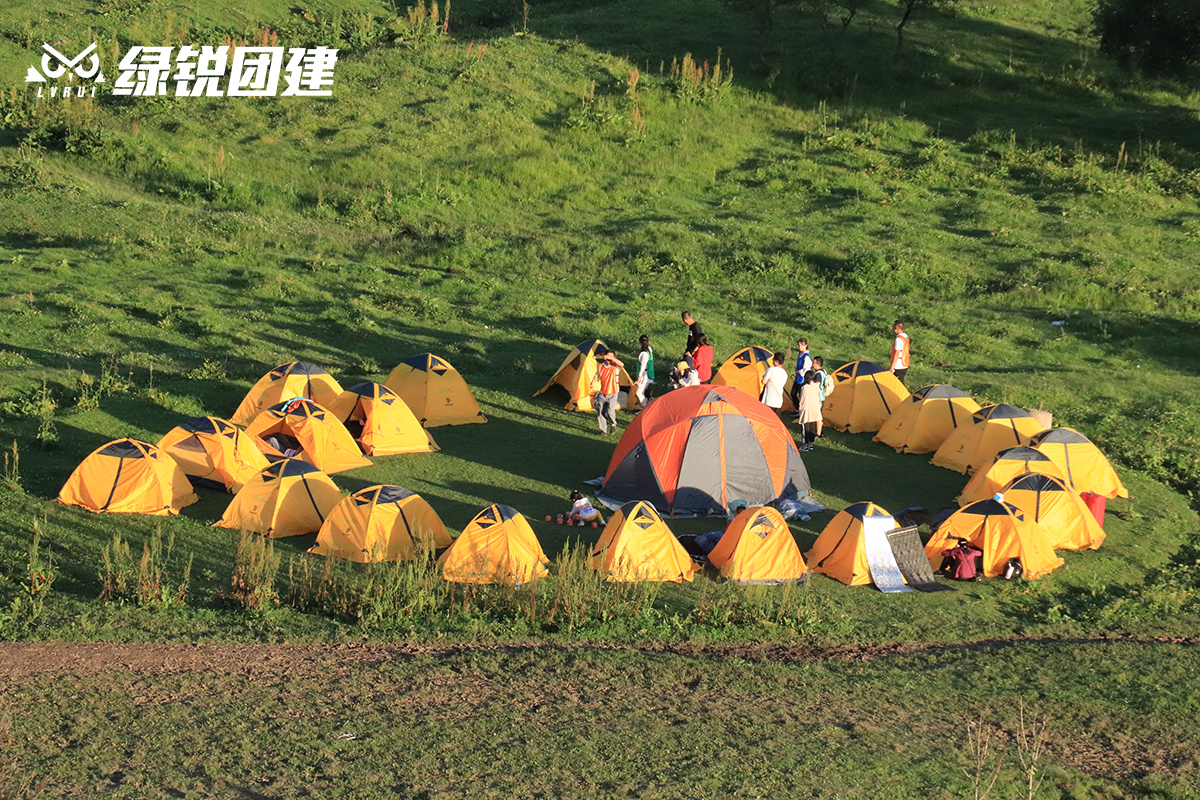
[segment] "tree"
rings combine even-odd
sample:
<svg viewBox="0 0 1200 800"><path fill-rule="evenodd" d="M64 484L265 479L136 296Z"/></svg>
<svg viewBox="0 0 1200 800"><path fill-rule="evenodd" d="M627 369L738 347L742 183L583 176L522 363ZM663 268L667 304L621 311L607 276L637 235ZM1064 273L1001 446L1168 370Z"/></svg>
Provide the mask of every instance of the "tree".
<svg viewBox="0 0 1200 800"><path fill-rule="evenodd" d="M949 10L958 0L898 0L902 15L896 28L898 40L895 54L898 58L904 44L904 36L905 28L911 17L915 12L925 9L938 9Z"/></svg>
<svg viewBox="0 0 1200 800"><path fill-rule="evenodd" d="M1093 15L1094 32L1099 36L1101 52L1113 58L1125 69L1135 69L1149 76L1181 76L1191 64L1200 63L1200 4L1195 0L1099 0Z"/></svg>

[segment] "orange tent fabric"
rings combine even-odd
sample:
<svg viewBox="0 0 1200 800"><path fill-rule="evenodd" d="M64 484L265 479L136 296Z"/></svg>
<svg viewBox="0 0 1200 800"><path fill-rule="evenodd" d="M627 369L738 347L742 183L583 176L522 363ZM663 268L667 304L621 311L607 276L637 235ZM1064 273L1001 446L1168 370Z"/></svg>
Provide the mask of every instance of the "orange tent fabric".
<svg viewBox="0 0 1200 800"><path fill-rule="evenodd" d="M440 449L401 398L385 386L370 382L363 382L355 385L342 392L327 409L350 430L359 432L355 438L368 456L380 456L422 452L433 452Z"/></svg>
<svg viewBox="0 0 1200 800"><path fill-rule="evenodd" d="M269 462L250 437L227 421L213 417L197 417L185 421L173 429L158 442L158 447L172 457L194 485L206 485L236 493L252 477L266 467Z"/></svg>
<svg viewBox="0 0 1200 800"><path fill-rule="evenodd" d="M693 574L701 569L692 559L651 504L641 501L630 501L621 507L609 520L591 554L591 566L611 582L664 581L680 583L693 581Z"/></svg>
<svg viewBox="0 0 1200 800"><path fill-rule="evenodd" d="M824 574L849 586L871 585L872 577L866 554L863 532L863 517L888 517L893 516L887 510L871 502L858 502L847 507L840 512L827 524L806 556L808 563L814 573Z"/></svg>
<svg viewBox="0 0 1200 800"><path fill-rule="evenodd" d="M440 518L428 503L416 493L398 486L378 485L362 489L341 500L327 516L309 553L337 557L360 563L383 561L406 561L415 559L417 546L421 544L432 550L448 547L452 540Z"/></svg>
<svg viewBox="0 0 1200 800"><path fill-rule="evenodd" d="M325 519L342 498L341 492L329 477L313 466L301 460L288 458L272 464L248 481L234 497L221 518L214 526L263 534L272 538L278 538L318 532Z"/></svg>
<svg viewBox="0 0 1200 800"><path fill-rule="evenodd" d="M1109 499L1129 497L1129 493L1105 456L1087 437L1070 428L1055 428L1035 435L1030 442L1031 446L1044 453L1057 464L1077 492L1093 492Z"/></svg>
<svg viewBox="0 0 1200 800"><path fill-rule="evenodd" d="M957 499L960 506L991 497L1002 490L1012 480L1022 475L1034 473L1050 475L1065 481L1066 479L1057 466L1045 455L1033 448L1026 446L1020 446L1001 451L987 469L976 472Z"/></svg>
<svg viewBox="0 0 1200 800"><path fill-rule="evenodd" d="M183 472L174 460L155 445L132 438L124 438L107 443L94 451L81 462L67 480L56 499L59 504L80 506L94 512L125 513L139 513L162 516L178 514L181 508L196 502L198 498Z"/></svg>
<svg viewBox="0 0 1200 800"><path fill-rule="evenodd" d="M327 474L370 465L371 461L362 455L359 447L345 427L332 413L314 402L302 400L293 400L266 410L253 420L246 430L246 434L257 440L256 444L270 457L281 457L285 454L266 442L272 435L281 434L298 440L302 458Z"/></svg>
<svg viewBox="0 0 1200 800"><path fill-rule="evenodd" d="M1041 425L1025 410L1009 404L996 404L983 407L972 416L972 424L958 427L936 451L931 461L934 465L964 473L974 474L977 470L991 463L997 453L1008 448L1028 444L1031 438L1042 430Z"/></svg>
<svg viewBox="0 0 1200 800"><path fill-rule="evenodd" d="M924 549L934 570L940 567L943 558L942 553L956 545L956 538L964 539L983 551L984 574L988 577L1002 576L1009 558L1020 558L1025 578L1034 579L1045 575L1062 565L1064 561L1054 553L1051 541L1045 529L1024 512L1010 503L985 499L961 508L945 520L934 533Z"/></svg>
<svg viewBox="0 0 1200 800"><path fill-rule="evenodd" d="M618 443L607 469L599 499L613 507L631 500L647 500L666 515L724 515L731 502L740 499L751 505L768 505L780 499L809 496L810 482L797 446L778 415L756 399L733 387L703 385L679 388L653 400L631 422Z"/></svg>
<svg viewBox="0 0 1200 800"><path fill-rule="evenodd" d="M518 511L506 505L494 504L480 511L438 561L446 581L460 583L521 585L549 574L546 565L548 561L534 533L526 520Z"/></svg>
<svg viewBox="0 0 1200 800"><path fill-rule="evenodd" d="M767 369L771 367L774 354L766 348L755 346L750 346L737 351L721 365L710 381L710 385L724 385L736 388L755 398L761 398L763 391L761 383ZM781 411L796 411L789 394L793 381L791 374L783 389L784 396ZM788 369L787 365L782 365L784 369Z"/></svg>
<svg viewBox="0 0 1200 800"><path fill-rule="evenodd" d="M423 353L404 360L389 375L383 384L401 397L423 427L483 423L487 421L466 382L458 371L445 359L430 353Z"/></svg>
<svg viewBox="0 0 1200 800"><path fill-rule="evenodd" d="M943 384L935 384L919 388L896 408L873 439L885 444L902 453L933 453L959 425L971 424L973 414L980 409L980 405L963 392L951 386Z"/></svg>
<svg viewBox="0 0 1200 800"><path fill-rule="evenodd" d="M308 362L296 361L276 367L261 378L248 392L231 419L232 423L238 425L247 425L263 411L279 403L294 397L305 397L325 406L343 391L337 381L321 368Z"/></svg>
<svg viewBox="0 0 1200 800"><path fill-rule="evenodd" d="M1004 500L1020 509L1035 522L1039 523L1047 531L1052 546L1056 549L1097 549L1107 536L1077 493L1062 480L1047 474L1031 474L1014 478L1003 491Z"/></svg>
<svg viewBox="0 0 1200 800"><path fill-rule="evenodd" d="M744 508L731 521L715 548L709 554L709 559L725 578L743 584L776 584L804 581L809 573L790 529L780 512L772 507L759 507Z"/></svg>
<svg viewBox="0 0 1200 800"><path fill-rule="evenodd" d="M835 381L835 390L826 398L823 408L824 424L839 430L854 433L879 431L890 416L909 395L902 383L886 369L878 364L866 361L857 361L845 365L831 374Z"/></svg>
<svg viewBox="0 0 1200 800"><path fill-rule="evenodd" d="M569 398L565 409L586 412L594 412L595 408L592 400L595 390L598 362L610 350L601 339L584 340L575 346L561 364L553 376L534 396L540 395L557 384L567 390ZM640 407L633 389L633 381L625 368L621 368L619 378L620 391L625 392L627 397L624 407L629 411Z"/></svg>

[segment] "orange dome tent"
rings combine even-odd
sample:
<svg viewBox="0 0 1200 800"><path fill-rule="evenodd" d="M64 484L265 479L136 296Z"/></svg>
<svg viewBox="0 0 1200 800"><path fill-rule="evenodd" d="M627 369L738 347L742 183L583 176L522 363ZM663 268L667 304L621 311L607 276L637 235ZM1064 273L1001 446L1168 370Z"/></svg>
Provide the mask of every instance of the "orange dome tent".
<svg viewBox="0 0 1200 800"><path fill-rule="evenodd" d="M548 575L547 565L548 561L534 533L525 519L518 511L506 505L493 504L482 511L473 519L439 559L438 564L446 581L459 583L520 585Z"/></svg>
<svg viewBox="0 0 1200 800"><path fill-rule="evenodd" d="M234 497L221 518L214 526L263 534L272 538L278 538L318 532L325 519L342 498L341 492L329 477L313 466L298 459L287 458L272 464L248 481Z"/></svg>
<svg viewBox="0 0 1200 800"><path fill-rule="evenodd" d="M601 339L584 340L575 346L561 364L553 376L534 396L540 395L556 384L567 390L569 398L565 409L586 412L594 412L593 396L598 364L609 349ZM619 378L620 391L626 393L625 409L632 410L639 408L636 393L632 391L633 381L625 368L621 368Z"/></svg>
<svg viewBox="0 0 1200 800"><path fill-rule="evenodd" d="M768 507L748 507L739 512L729 524L715 548L709 554L709 560L727 579L743 584L778 584L806 581L808 570L789 527L778 510Z"/></svg>
<svg viewBox="0 0 1200 800"><path fill-rule="evenodd" d="M424 428L487 422L462 375L445 359L430 353L423 353L403 360L389 375L383 384L401 398Z"/></svg>
<svg viewBox="0 0 1200 800"><path fill-rule="evenodd" d="M268 465L268 460L249 437L228 421L213 417L196 417L185 421L173 429L159 441L158 446L175 460L193 485L224 489L231 492L237 492L244 483Z"/></svg>
<svg viewBox="0 0 1200 800"><path fill-rule="evenodd" d="M1077 492L1091 492L1113 500L1118 497L1129 498L1129 493L1105 456L1087 437L1070 428L1056 428L1036 434L1030 442L1031 446L1044 453L1057 465Z"/></svg>
<svg viewBox="0 0 1200 800"><path fill-rule="evenodd" d="M902 453L933 453L959 425L971 424L973 414L980 409L979 405L965 393L951 386L943 384L935 384L919 388L898 406L880 429L874 440L885 444Z"/></svg>
<svg viewBox="0 0 1200 800"><path fill-rule="evenodd" d="M972 425L958 426L936 451L931 461L934 465L964 473L974 474L977 470L991 463L997 453L1004 449L1027 444L1031 438L1042 430L1042 426L1025 410L1009 404L996 404L983 407L972 416Z"/></svg>
<svg viewBox="0 0 1200 800"><path fill-rule="evenodd" d="M261 378L249 391L232 417L231 422L237 425L247 425L263 411L277 404L295 397L306 397L324 406L333 400L342 390L339 384L323 369L308 362L296 361L276 367Z"/></svg>
<svg viewBox="0 0 1200 800"><path fill-rule="evenodd" d="M866 361L858 361L844 365L831 375L836 380L835 391L826 398L823 408L824 424L839 430L854 433L879 431L886 421L909 395L901 382L885 368L878 364Z"/></svg>
<svg viewBox="0 0 1200 800"><path fill-rule="evenodd" d="M1022 510L1029 517L1045 529L1054 548L1075 550L1097 549L1107 537L1091 512L1072 488L1056 477L1046 474L1030 474L1018 477L1009 483L1003 493L1005 501Z"/></svg>
<svg viewBox="0 0 1200 800"><path fill-rule="evenodd" d="M661 581L680 582L693 580L693 574L700 569L669 529L652 505L643 501L629 501L611 516L591 554L591 565L609 582Z"/></svg>
<svg viewBox="0 0 1200 800"><path fill-rule="evenodd" d="M1063 564L1063 559L1055 555L1051 542L1045 529L1024 512L1010 503L987 498L955 511L938 527L924 549L931 565L935 570L940 567L945 550L953 548L957 543L956 539L963 539L983 551L984 574L990 578L1002 575L1010 558L1020 558L1025 578L1035 579L1049 573Z"/></svg>
<svg viewBox="0 0 1200 800"><path fill-rule="evenodd" d="M425 500L413 492L398 486L377 485L362 489L341 500L326 518L309 553L337 557L360 563L380 561L405 561L415 559L417 546L421 544L431 549L441 549L449 546L452 540L440 518Z"/></svg>
<svg viewBox="0 0 1200 800"><path fill-rule="evenodd" d="M352 427L358 434L355 438L368 456L380 456L422 452L431 452L439 450L431 435L423 428L413 413L399 396L385 386L365 381L346 389L327 408L350 431Z"/></svg>
<svg viewBox="0 0 1200 800"><path fill-rule="evenodd" d="M1020 446L1001 451L986 470L981 469L970 479L963 491L956 499L961 507L993 496L1014 479L1022 475L1035 473L1050 475L1065 481L1065 477L1051 459L1036 449L1026 446Z"/></svg>
<svg viewBox="0 0 1200 800"><path fill-rule="evenodd" d="M882 507L870 502L858 502L847 507L840 512L827 524L806 556L810 568L815 573L824 574L849 586L868 585L872 583L872 575L865 548L864 517L892 517L890 513ZM900 527L893 520L894 529Z"/></svg>
<svg viewBox="0 0 1200 800"><path fill-rule="evenodd" d="M727 385L738 389L755 398L761 398L763 392L762 381L767 369L772 366L774 354L766 348L755 346L750 346L741 349L724 362L711 379L710 385ZM794 379L790 376L783 389L783 404L780 411L795 411L789 393Z"/></svg>
<svg viewBox="0 0 1200 800"><path fill-rule="evenodd" d="M740 499L751 505L767 505L784 498L804 497L810 493L809 478L794 441L777 414L756 399L732 387L703 385L679 388L653 400L634 418L616 446L599 493L601 501L613 508L631 500L648 500L662 513L675 516L723 516L732 501Z"/></svg>
<svg viewBox="0 0 1200 800"><path fill-rule="evenodd" d="M107 443L94 451L81 462L67 480L56 499L59 504L80 506L94 512L125 513L139 513L162 516L178 514L181 508L199 500L183 472L174 460L155 445L132 438L124 438Z"/></svg>
<svg viewBox="0 0 1200 800"><path fill-rule="evenodd" d="M331 412L312 401L296 399L276 406L260 413L246 429L246 434L256 439L256 443L269 458L284 457L283 449L272 446L267 440L273 436L279 441L279 436L290 437L298 442L299 457L328 474L370 465L371 461L362 455L359 447L345 427Z"/></svg>

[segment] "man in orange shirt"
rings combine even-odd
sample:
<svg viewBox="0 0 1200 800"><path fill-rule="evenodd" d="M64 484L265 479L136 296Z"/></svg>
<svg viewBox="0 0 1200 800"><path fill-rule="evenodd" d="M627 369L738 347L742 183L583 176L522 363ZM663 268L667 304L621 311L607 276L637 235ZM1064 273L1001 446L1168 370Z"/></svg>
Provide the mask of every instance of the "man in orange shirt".
<svg viewBox="0 0 1200 800"><path fill-rule="evenodd" d="M620 371L624 366L623 362L619 361L612 351L607 351L598 366L596 379L598 383L598 389L595 399L595 406L597 410L599 429L602 434L607 435L610 431L609 423L606 418L611 421L611 430L615 431L617 427L616 416L618 395L620 388Z"/></svg>
<svg viewBox="0 0 1200 800"><path fill-rule="evenodd" d="M910 361L910 341L908 336L904 331L903 321L896 320L892 330L894 337L890 363L890 370L903 386Z"/></svg>

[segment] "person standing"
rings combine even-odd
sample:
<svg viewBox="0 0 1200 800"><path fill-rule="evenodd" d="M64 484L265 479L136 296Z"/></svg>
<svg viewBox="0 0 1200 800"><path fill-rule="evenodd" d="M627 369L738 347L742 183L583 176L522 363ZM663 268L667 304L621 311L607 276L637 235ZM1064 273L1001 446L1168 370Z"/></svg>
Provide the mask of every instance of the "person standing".
<svg viewBox="0 0 1200 800"><path fill-rule="evenodd" d="M782 408L784 395L784 387L788 378L786 371L782 366L786 357L781 353L774 353L772 364L765 372L761 382L762 390L761 401L766 405L777 412Z"/></svg>
<svg viewBox="0 0 1200 800"><path fill-rule="evenodd" d="M624 366L623 362L619 361L612 351L607 351L598 366L596 379L599 386L595 404L600 432L606 436L610 431L608 420L611 421L611 430L615 431L617 426L616 418L617 406L617 399L620 388L620 371Z"/></svg>
<svg viewBox="0 0 1200 800"><path fill-rule="evenodd" d="M703 334L700 324L694 319L690 311L683 311L681 314L682 320L688 327L688 332L686 345L684 349L684 354L690 354L695 348L700 338Z"/></svg>
<svg viewBox="0 0 1200 800"><path fill-rule="evenodd" d="M816 438L820 436L823 420L821 402L821 379L816 370L809 370L804 376L797 406L798 412L797 421L803 428L802 443L799 448L802 451L809 451L813 449Z"/></svg>
<svg viewBox="0 0 1200 800"><path fill-rule="evenodd" d="M698 337L696 348L690 353L700 382L707 383L712 379L712 367L714 359L714 351L712 346L708 344L706 335L702 334Z"/></svg>
<svg viewBox="0 0 1200 800"><path fill-rule="evenodd" d="M895 320L892 331L894 337L890 363L890 371L903 385L910 362L910 339L904 331L904 323L900 320Z"/></svg>
<svg viewBox="0 0 1200 800"><path fill-rule="evenodd" d="M813 369L813 358L809 352L808 342L804 337L797 340L796 347L798 351L792 385L789 396L795 409L800 409L800 391L805 382L805 377L808 371Z"/></svg>
<svg viewBox="0 0 1200 800"><path fill-rule="evenodd" d="M653 350L650 346L648 336L644 334L639 337L640 351L638 357L638 372L635 389L638 402L644 408L648 399L647 392L655 377L654 372Z"/></svg>

